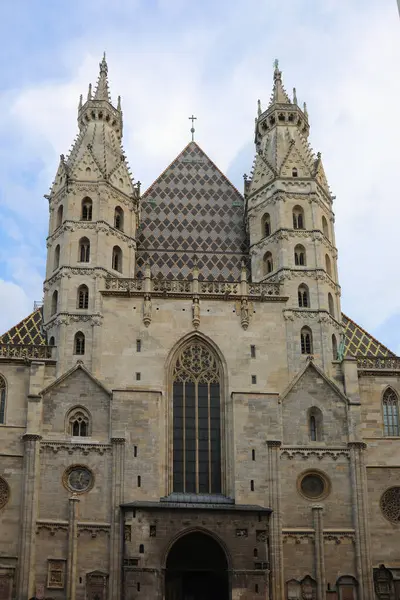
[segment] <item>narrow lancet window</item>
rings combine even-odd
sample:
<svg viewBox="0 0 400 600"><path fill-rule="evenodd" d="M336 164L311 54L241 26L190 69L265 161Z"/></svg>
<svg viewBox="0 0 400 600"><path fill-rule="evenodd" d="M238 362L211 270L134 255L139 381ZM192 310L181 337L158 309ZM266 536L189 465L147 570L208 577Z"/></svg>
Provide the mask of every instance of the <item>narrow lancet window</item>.
<svg viewBox="0 0 400 600"><path fill-rule="evenodd" d="M384 393L382 398L383 408L384 435L388 437L396 437L400 435L399 418L399 414L398 397L396 393L392 388L387 388Z"/></svg>

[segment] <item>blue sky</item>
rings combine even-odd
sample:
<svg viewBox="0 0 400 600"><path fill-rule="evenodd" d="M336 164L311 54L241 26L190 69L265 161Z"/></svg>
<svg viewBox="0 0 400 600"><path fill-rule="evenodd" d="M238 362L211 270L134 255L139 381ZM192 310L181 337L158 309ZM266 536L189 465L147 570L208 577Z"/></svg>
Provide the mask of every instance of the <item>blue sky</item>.
<svg viewBox="0 0 400 600"><path fill-rule="evenodd" d="M0 32L3 48L0 58L0 273L0 331L4 331L31 311L34 300L41 299L46 256L47 202L44 198L56 172L59 155L67 153L77 132L76 119L80 92L86 94L89 81L96 82L100 57L106 49L113 100L121 94L124 114L124 145L134 175L146 187L188 142L190 123L187 118L193 112L198 116L196 138L200 145L241 190L243 173L250 171L253 155L253 127L258 97L265 107L271 93L273 61L278 56L288 92L296 85L299 101L307 101L311 125L310 141L315 151L321 151L328 179L335 195L336 229L343 311L400 354L400 282L397 253L400 207L398 186L400 122L396 114L400 96L400 21L395 0L293 0L285 5L279 0L204 0L200 3L188 0L71 0L67 3L50 0L19 0L3 5Z"/></svg>

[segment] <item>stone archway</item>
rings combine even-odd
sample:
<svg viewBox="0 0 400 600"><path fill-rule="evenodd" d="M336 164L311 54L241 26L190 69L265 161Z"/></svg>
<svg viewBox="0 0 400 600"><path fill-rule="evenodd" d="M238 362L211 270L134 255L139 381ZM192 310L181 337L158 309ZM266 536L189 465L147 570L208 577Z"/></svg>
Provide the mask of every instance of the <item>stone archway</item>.
<svg viewBox="0 0 400 600"><path fill-rule="evenodd" d="M220 544L211 536L201 532L191 532L178 539L169 551L166 563L165 586L165 600L230 600L228 565L226 554Z"/></svg>

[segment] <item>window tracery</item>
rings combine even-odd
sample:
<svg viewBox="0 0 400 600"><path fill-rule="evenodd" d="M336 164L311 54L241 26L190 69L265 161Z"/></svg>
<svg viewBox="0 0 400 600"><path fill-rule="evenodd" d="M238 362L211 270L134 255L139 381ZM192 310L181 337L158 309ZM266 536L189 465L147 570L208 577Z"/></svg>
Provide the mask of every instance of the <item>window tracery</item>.
<svg viewBox="0 0 400 600"><path fill-rule="evenodd" d="M68 415L68 432L71 436L82 437L86 437L90 435L90 422L88 414L82 407L77 407L71 410Z"/></svg>
<svg viewBox="0 0 400 600"><path fill-rule="evenodd" d="M81 262L89 262L90 260L90 242L88 238L85 237L80 239L79 246L79 252L78 261Z"/></svg>
<svg viewBox="0 0 400 600"><path fill-rule="evenodd" d="M6 382L3 376L0 375L0 424L4 424L5 422L6 399Z"/></svg>
<svg viewBox="0 0 400 600"><path fill-rule="evenodd" d="M89 197L85 197L82 202L82 205L81 220L86 221L91 221L92 219L92 208L93 204L91 199Z"/></svg>
<svg viewBox="0 0 400 600"><path fill-rule="evenodd" d="M295 206L293 209L293 228L296 229L305 229L305 225L304 212L303 208L300 206Z"/></svg>
<svg viewBox="0 0 400 600"><path fill-rule="evenodd" d="M309 355L313 353L313 348L312 333L310 329L308 327L304 327L301 331L301 353L303 354L307 354Z"/></svg>
<svg viewBox="0 0 400 600"><path fill-rule="evenodd" d="M221 437L220 392L221 373L218 359L208 347L199 341L193 341L182 349L177 358L173 372L173 491L178 492L205 493L221 493Z"/></svg>
<svg viewBox="0 0 400 600"><path fill-rule="evenodd" d="M398 397L395 391L391 388L387 388L384 393L382 398L383 410L384 435L388 437L394 436L395 437L400 435L399 416L398 401Z"/></svg>
<svg viewBox="0 0 400 600"><path fill-rule="evenodd" d="M77 355L84 355L85 353L85 337L83 333L79 332L75 334L74 343L74 354Z"/></svg>
<svg viewBox="0 0 400 600"><path fill-rule="evenodd" d="M0 477L0 509L2 509L7 503L9 499L10 495L10 489L8 484L6 480L2 477Z"/></svg>
<svg viewBox="0 0 400 600"><path fill-rule="evenodd" d="M381 509L383 514L385 518L394 523L400 524L400 486L395 486L386 490L382 496L380 502Z"/></svg>
<svg viewBox="0 0 400 600"><path fill-rule="evenodd" d="M78 291L77 304L77 308L82 309L87 309L88 307L89 295L89 291L88 287L84 284L80 286L79 285Z"/></svg>

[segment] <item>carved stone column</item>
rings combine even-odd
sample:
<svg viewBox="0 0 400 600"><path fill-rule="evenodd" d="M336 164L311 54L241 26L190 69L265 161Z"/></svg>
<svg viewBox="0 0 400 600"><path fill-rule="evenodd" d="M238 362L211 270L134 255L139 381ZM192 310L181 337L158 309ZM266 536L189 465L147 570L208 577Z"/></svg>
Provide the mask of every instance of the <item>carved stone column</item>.
<svg viewBox="0 0 400 600"><path fill-rule="evenodd" d="M325 600L326 579L325 574L324 547L323 524L323 507L320 505L313 505L312 507L314 528L315 532L315 570L317 582L317 600Z"/></svg>
<svg viewBox="0 0 400 600"><path fill-rule="evenodd" d="M121 597L122 558L122 548L123 542L121 533L122 527L120 506L123 502L124 490L125 441L125 438L111 438L113 450L112 454L113 458L112 476L111 519L110 560L110 572L109 600L114 600Z"/></svg>
<svg viewBox="0 0 400 600"><path fill-rule="evenodd" d="M21 523L19 547L19 557L18 598L29 598L35 595L35 561L36 539L36 525L38 501L38 493L40 470L40 442L42 436L34 434L26 434L23 436L24 448L22 497L21 510Z"/></svg>
<svg viewBox="0 0 400 600"><path fill-rule="evenodd" d="M69 517L68 540L68 546L67 567L68 571L67 580L67 600L75 600L76 594L76 582L77 560L77 547L78 529L77 525L78 521L78 509L79 497L74 494L69 499Z"/></svg>
<svg viewBox="0 0 400 600"><path fill-rule="evenodd" d="M359 600L369 600L374 597L373 584L373 575L370 554L370 548L368 518L366 471L364 460L364 451L367 445L362 442L349 442L348 446L350 450L350 464L352 485L353 501L353 516L355 532L355 543L356 553L357 575L359 585L358 592L358 596Z"/></svg>
<svg viewBox="0 0 400 600"><path fill-rule="evenodd" d="M281 497L280 474L280 453L281 441L267 441L268 453L268 478L269 500L269 506L273 511L270 517L270 549L271 593L273 600L283 600L284 589L283 566L282 524L281 520L280 501Z"/></svg>

